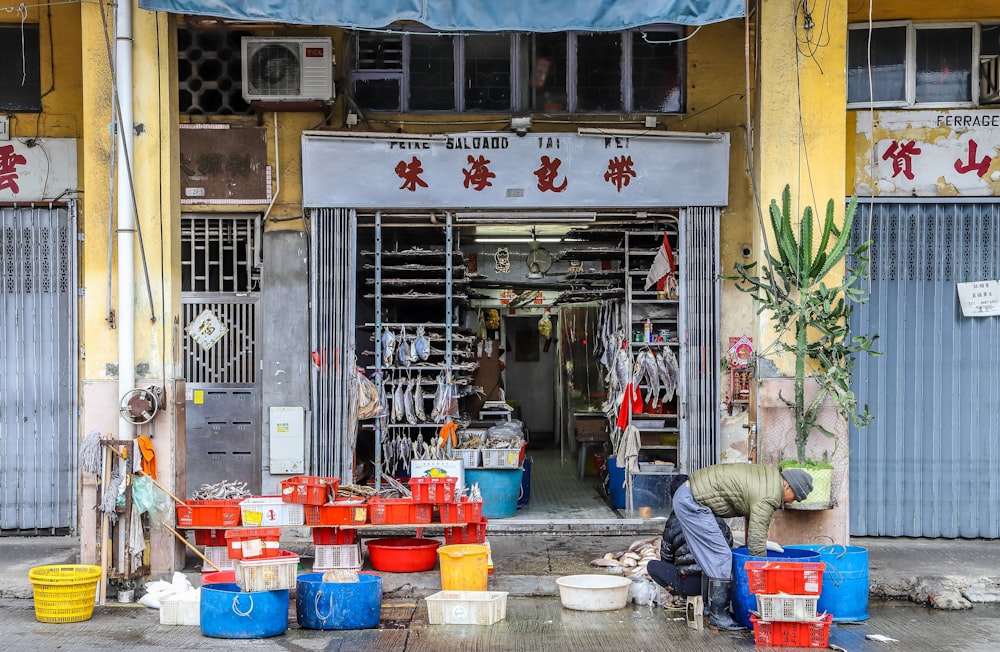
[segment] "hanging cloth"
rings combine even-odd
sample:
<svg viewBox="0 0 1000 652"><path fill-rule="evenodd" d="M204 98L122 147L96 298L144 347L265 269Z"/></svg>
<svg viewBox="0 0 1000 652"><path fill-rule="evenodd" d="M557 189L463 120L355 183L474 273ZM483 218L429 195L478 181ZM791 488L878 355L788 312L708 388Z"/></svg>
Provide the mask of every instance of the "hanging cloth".
<svg viewBox="0 0 1000 652"><path fill-rule="evenodd" d="M649 290L652 286L656 285L658 291L670 290L668 285L672 279L673 285L676 288L675 263L673 253L666 233L664 232L661 245L652 263L646 278L644 289Z"/></svg>
<svg viewBox="0 0 1000 652"><path fill-rule="evenodd" d="M142 435L136 438L136 444L139 450L139 457L141 465L141 472L156 480L156 470L155 453L151 439L148 435Z"/></svg>

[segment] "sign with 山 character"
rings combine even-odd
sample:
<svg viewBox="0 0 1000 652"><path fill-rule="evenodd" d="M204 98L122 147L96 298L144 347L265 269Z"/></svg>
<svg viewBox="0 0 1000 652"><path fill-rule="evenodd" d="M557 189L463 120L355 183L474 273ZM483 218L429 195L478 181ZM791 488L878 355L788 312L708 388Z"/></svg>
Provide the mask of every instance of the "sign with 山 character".
<svg viewBox="0 0 1000 652"><path fill-rule="evenodd" d="M205 309L186 327L185 331L206 351L213 347L230 329L209 309Z"/></svg>

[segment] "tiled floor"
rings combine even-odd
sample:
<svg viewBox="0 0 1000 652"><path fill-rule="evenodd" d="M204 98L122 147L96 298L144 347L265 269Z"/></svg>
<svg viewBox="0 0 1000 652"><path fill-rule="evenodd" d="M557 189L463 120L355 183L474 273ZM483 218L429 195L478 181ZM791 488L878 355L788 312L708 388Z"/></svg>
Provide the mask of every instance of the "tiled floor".
<svg viewBox="0 0 1000 652"><path fill-rule="evenodd" d="M603 495L600 478L596 476L578 477L577 455L567 452L561 458L559 448L528 449L527 455L531 457L530 491L528 504L518 509L516 516L506 520L573 519L600 520L622 518L622 514L612 509Z"/></svg>

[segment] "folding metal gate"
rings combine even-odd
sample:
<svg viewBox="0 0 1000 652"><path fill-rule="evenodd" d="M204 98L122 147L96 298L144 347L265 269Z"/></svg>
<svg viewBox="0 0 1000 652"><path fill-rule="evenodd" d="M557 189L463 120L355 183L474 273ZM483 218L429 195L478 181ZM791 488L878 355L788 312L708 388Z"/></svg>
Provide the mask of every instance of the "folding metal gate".
<svg viewBox="0 0 1000 652"><path fill-rule="evenodd" d="M685 376L684 405L681 412L682 423L681 456L686 462L685 470L690 471L719 462L719 415L720 393L719 362L721 358L719 339L720 297L719 268L719 231L720 211L716 208L691 207L683 210L681 216L681 271L685 333L682 348L682 366Z"/></svg>
<svg viewBox="0 0 1000 652"><path fill-rule="evenodd" d="M861 404L869 403L876 420L865 429L850 429L850 531L855 536L892 536L988 538L1000 537L1000 418L1000 322L997 317L964 317L958 301L956 283L1000 278L1000 204L954 203L881 203L860 206L854 240L871 239L871 300L856 310L850 326L857 332L880 334L876 348L885 354L878 358L860 357L854 387Z"/></svg>
<svg viewBox="0 0 1000 652"><path fill-rule="evenodd" d="M0 306L0 496L0 526L2 530L54 533L76 530L77 470L77 250L76 204L62 206L0 207L0 285L3 300Z"/></svg>
<svg viewBox="0 0 1000 652"><path fill-rule="evenodd" d="M257 215L192 215L182 215L182 326L186 327L206 311L225 328L225 334L209 348L203 348L191 337L183 337L183 362L188 398L186 408L186 470L188 495L202 485L225 480L246 481L251 492L260 493L262 472L262 432L261 395L257 374L258 361L257 348L260 318L258 308L260 273L260 223Z"/></svg>

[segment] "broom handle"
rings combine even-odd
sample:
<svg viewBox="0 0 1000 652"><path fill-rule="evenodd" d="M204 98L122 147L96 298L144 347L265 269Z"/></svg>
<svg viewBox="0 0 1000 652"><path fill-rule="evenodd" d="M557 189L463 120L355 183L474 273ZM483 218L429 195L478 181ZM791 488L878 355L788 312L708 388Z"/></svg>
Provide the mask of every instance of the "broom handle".
<svg viewBox="0 0 1000 652"><path fill-rule="evenodd" d="M193 551L204 561L217 571L221 571L223 570L211 561L183 536L172 527L164 522L162 526L168 530L189 548Z"/></svg>

